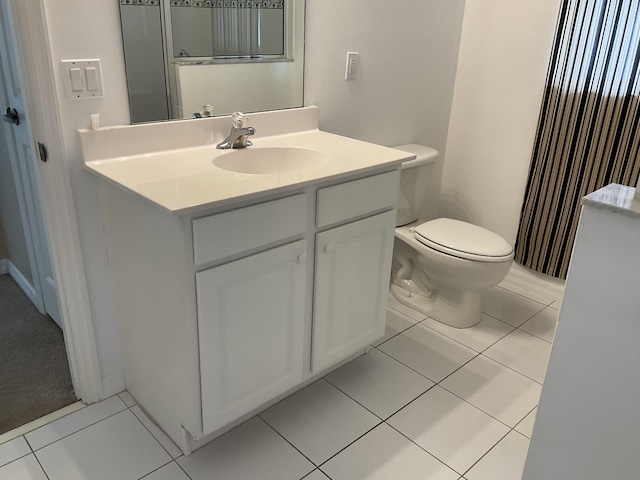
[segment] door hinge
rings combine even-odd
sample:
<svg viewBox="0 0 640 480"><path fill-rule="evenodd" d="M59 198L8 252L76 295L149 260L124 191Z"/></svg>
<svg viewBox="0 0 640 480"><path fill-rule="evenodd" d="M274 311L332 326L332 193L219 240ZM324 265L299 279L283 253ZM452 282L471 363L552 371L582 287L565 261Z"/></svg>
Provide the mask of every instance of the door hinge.
<svg viewBox="0 0 640 480"><path fill-rule="evenodd" d="M11 123L17 125L21 124L20 123L19 116L15 108L7 108L6 113L5 115L2 115L2 119L4 122Z"/></svg>
<svg viewBox="0 0 640 480"><path fill-rule="evenodd" d="M38 147L39 154L40 160L45 163L48 159L48 155L47 150L44 144L40 142L37 143Z"/></svg>

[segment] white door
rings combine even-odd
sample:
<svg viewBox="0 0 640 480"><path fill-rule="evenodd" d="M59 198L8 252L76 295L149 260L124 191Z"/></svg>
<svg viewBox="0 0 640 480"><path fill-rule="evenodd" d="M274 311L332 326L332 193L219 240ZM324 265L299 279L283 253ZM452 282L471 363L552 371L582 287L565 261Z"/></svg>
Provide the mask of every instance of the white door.
<svg viewBox="0 0 640 480"><path fill-rule="evenodd" d="M302 381L304 333L306 258L305 254L306 242L302 240L197 273L196 279L203 431L207 434L259 406Z"/></svg>
<svg viewBox="0 0 640 480"><path fill-rule="evenodd" d="M316 234L316 266L312 350L312 372L316 373L367 346L384 335L386 315L387 294L389 285L394 230L396 214L394 210Z"/></svg>
<svg viewBox="0 0 640 480"><path fill-rule="evenodd" d="M38 151L33 138L26 111L20 74L20 68L11 18L11 8L9 0L0 0L0 65L2 69L0 81L0 112L3 116L3 126L6 137L19 200L21 214L33 276L36 307L43 313L47 313L62 327L59 310L57 294L42 212L36 173L36 166ZM11 116L17 115L17 122L13 124Z"/></svg>

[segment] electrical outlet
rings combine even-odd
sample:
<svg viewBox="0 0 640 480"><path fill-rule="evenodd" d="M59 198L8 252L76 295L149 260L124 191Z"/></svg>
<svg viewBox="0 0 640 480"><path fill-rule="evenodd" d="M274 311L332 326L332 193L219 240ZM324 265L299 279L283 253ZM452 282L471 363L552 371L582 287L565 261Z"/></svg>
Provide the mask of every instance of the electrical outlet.
<svg viewBox="0 0 640 480"><path fill-rule="evenodd" d="M352 80L356 79L358 74L359 60L359 52L347 52L345 76L345 80Z"/></svg>

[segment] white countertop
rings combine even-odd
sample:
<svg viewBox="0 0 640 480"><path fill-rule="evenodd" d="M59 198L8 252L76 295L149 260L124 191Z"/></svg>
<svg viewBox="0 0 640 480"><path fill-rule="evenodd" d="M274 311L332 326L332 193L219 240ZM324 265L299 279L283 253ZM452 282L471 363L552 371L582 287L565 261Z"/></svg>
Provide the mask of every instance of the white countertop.
<svg viewBox="0 0 640 480"><path fill-rule="evenodd" d="M312 149L326 153L328 161L313 168L292 173L270 174L244 174L221 169L213 165L213 159L225 151L217 150L215 145L223 133L210 135L209 141L198 146L183 146L153 152L122 155L124 147L113 151L118 155L111 158L100 158L93 160L87 150L96 152L105 150L93 147L85 150L85 164L88 170L126 190L137 194L173 214L185 214L209 208L222 206L270 194L289 191L316 183L343 178L375 170L396 168L400 162L414 158L414 154L319 131L317 129L259 137L260 127L256 127L257 134L252 139L254 146L249 148L272 147L292 147ZM112 140L118 132L109 131L105 134ZM315 114L315 109L303 109L305 115ZM88 132L88 136L100 136L100 131ZM138 134L143 131L136 126L129 127ZM168 127L165 123L162 127L166 133ZM126 132L126 127L122 127L122 132Z"/></svg>
<svg viewBox="0 0 640 480"><path fill-rule="evenodd" d="M592 207L635 218L640 218L640 202L634 197L636 190L634 187L625 186L618 184L610 184L584 197L582 201L583 205Z"/></svg>

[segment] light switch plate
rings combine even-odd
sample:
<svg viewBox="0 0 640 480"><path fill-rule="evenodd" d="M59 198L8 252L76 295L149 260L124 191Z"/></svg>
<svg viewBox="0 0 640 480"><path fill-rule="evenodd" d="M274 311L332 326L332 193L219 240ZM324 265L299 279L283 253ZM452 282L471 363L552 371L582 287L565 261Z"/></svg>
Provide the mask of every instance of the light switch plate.
<svg viewBox="0 0 640 480"><path fill-rule="evenodd" d="M359 60L359 52L347 52L345 74L345 80L355 80L358 74Z"/></svg>
<svg viewBox="0 0 640 480"><path fill-rule="evenodd" d="M68 99L95 98L99 98L104 97L100 59L82 59L80 60L61 60L62 65L65 94Z"/></svg>

